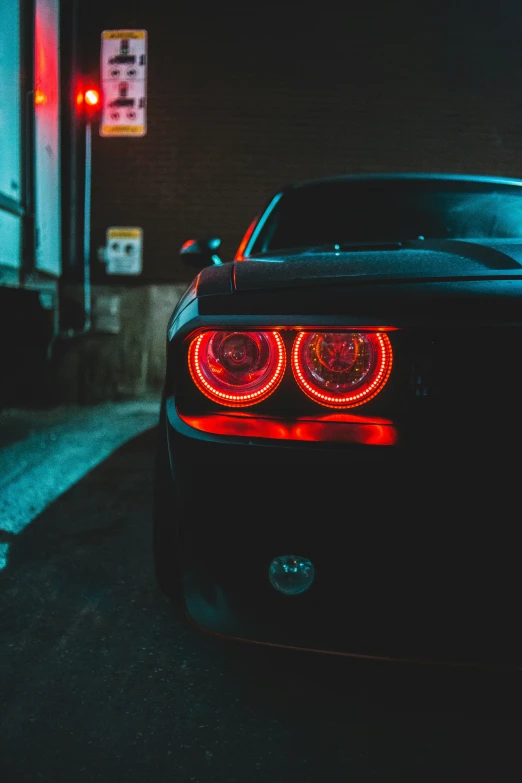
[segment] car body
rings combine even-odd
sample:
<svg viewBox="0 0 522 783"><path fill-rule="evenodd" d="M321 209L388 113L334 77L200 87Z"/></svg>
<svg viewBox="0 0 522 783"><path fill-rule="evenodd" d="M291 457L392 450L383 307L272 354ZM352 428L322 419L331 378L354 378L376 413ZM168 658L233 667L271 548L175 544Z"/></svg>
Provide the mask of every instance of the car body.
<svg viewBox="0 0 522 783"><path fill-rule="evenodd" d="M167 361L155 474L154 553L159 585L199 628L234 639L360 657L484 666L520 666L522 661L517 622L521 591L518 542L522 313L522 180L446 174L350 175L293 184L279 190L250 226L233 260L218 257L219 239L187 241L182 249L183 258L201 269L178 302L167 328Z"/></svg>

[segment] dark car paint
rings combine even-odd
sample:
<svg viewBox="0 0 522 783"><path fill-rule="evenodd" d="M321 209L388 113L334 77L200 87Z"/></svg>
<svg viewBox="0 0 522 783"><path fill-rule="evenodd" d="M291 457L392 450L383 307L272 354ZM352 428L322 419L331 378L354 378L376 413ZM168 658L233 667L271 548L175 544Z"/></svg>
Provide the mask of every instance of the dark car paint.
<svg viewBox="0 0 522 783"><path fill-rule="evenodd" d="M262 441L206 436L196 439L181 423L171 398L167 404L169 441L174 473L184 489L185 505L176 508L182 543L181 555L184 602L189 618L208 630L240 638L347 654L459 663L520 664L520 644L511 619L519 606L517 534L507 513L511 503L498 501L498 480L516 483L516 470L503 458L492 470L455 449L449 440L433 453L417 451L414 457L394 449L342 448L313 444L285 443L283 448ZM267 583L269 561L284 551L312 557L317 573L316 582L304 597L281 596ZM491 541L492 527L502 545L500 551ZM344 513L339 514L339 502L345 494ZM434 491L434 475L440 483Z"/></svg>

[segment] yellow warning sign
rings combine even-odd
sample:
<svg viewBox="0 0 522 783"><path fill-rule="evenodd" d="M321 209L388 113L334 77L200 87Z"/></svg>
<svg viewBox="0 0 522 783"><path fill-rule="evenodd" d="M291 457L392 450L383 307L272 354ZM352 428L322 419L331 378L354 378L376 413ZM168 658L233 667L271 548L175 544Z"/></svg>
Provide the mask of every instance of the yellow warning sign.
<svg viewBox="0 0 522 783"><path fill-rule="evenodd" d="M106 262L106 272L110 275L139 275L142 271L142 258L143 232L141 227L112 226L106 230L106 246L104 252L104 258Z"/></svg>
<svg viewBox="0 0 522 783"><path fill-rule="evenodd" d="M101 120L99 130L101 136L114 138L119 137L144 137L147 132L147 30L123 30L107 30L102 32L100 67L102 86Z"/></svg>
<svg viewBox="0 0 522 783"><path fill-rule="evenodd" d="M116 135L145 136L145 126L141 125L133 126L127 126L123 125L121 126L117 126L103 125L101 129L101 135L105 136L108 135Z"/></svg>
<svg viewBox="0 0 522 783"><path fill-rule="evenodd" d="M128 238L139 239L142 234L142 228L109 228L107 231L107 239L122 239Z"/></svg>
<svg viewBox="0 0 522 783"><path fill-rule="evenodd" d="M107 40L114 39L144 39L146 36L146 31L142 30L106 30L108 31L103 31L102 35L103 39Z"/></svg>

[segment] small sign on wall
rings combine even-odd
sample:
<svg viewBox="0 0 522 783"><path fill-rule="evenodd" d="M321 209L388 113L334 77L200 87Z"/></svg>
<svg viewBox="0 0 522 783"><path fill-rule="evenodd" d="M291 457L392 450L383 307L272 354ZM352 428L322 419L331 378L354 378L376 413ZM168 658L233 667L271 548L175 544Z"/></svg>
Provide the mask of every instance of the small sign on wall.
<svg viewBox="0 0 522 783"><path fill-rule="evenodd" d="M106 236L106 246L105 250L106 270L108 274L135 275L141 274L142 270L142 258L143 232L141 227L112 227L107 229Z"/></svg>
<svg viewBox="0 0 522 783"><path fill-rule="evenodd" d="M146 108L147 76L147 34L145 30L107 30L102 32L101 49L101 75L103 99L102 104L102 116L100 124L100 135L107 137L144 137L147 131Z"/></svg>

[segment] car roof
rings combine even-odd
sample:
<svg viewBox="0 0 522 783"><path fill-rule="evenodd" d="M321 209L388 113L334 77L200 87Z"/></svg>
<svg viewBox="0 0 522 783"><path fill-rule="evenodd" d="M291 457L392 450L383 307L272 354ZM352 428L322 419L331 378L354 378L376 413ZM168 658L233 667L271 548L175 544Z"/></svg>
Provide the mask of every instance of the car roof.
<svg viewBox="0 0 522 783"><path fill-rule="evenodd" d="M432 173L392 172L388 173L366 173L339 175L327 177L303 180L287 184L278 190L282 192L298 189L302 187L332 183L356 181L376 181L404 180L445 181L452 181L512 186L522 187L522 179L487 175L460 174L450 173Z"/></svg>

